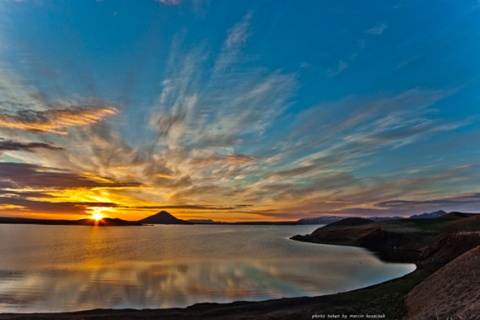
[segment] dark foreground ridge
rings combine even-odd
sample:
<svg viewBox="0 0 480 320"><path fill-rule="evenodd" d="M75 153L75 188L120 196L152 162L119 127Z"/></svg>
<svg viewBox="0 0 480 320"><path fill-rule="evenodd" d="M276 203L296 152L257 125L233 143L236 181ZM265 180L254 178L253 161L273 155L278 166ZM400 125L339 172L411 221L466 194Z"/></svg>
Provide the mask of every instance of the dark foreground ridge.
<svg viewBox="0 0 480 320"><path fill-rule="evenodd" d="M480 286L480 277L477 273L480 256L480 215L462 217L431 219L419 219L377 222L361 220L346 220L318 229L310 235L293 237L297 240L340 245L350 245L366 247L378 252L383 251L383 259L410 262L416 260L417 270L406 276L369 287L348 292L316 297L304 297L272 300L260 302L236 302L224 304L210 303L198 304L185 308L150 310L96 310L68 313L24 314L0 314L0 319L74 319L78 320L143 319L272 319L342 319L343 314L348 319L446 319L450 315L454 319L480 320L480 308L477 291ZM440 292L432 292L429 288L433 283ZM463 294L453 297L447 288L453 288L452 294Z"/></svg>

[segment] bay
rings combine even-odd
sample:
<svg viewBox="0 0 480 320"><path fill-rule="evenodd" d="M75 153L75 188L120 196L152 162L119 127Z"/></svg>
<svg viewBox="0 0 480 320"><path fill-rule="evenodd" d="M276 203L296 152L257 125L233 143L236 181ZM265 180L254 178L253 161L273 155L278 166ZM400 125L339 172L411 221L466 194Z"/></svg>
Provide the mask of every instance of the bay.
<svg viewBox="0 0 480 320"><path fill-rule="evenodd" d="M325 245L298 242L288 239L292 235L310 233L319 226L179 225L163 225L139 227L102 227L22 225L0 225L0 312L59 312L85 310L99 308L158 308L181 307L203 302L255 301L286 297L313 296L340 292L367 286L405 275L415 269L414 264L384 263L366 249Z"/></svg>

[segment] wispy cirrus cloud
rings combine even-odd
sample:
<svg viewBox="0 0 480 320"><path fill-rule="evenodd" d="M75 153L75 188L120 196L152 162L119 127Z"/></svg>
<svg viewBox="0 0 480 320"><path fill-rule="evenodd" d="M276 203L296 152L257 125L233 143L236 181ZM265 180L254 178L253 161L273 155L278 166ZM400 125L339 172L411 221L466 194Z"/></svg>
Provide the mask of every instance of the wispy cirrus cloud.
<svg viewBox="0 0 480 320"><path fill-rule="evenodd" d="M237 191L247 201L253 203L262 203L268 207L270 211L289 211L304 212L305 216L313 212L341 212L355 208L361 208L357 205L362 203L362 210L371 210L376 212L383 209L376 205L379 201L407 195L411 197L428 196L418 190L443 190L448 193L448 187L440 182L453 181L466 178L466 173L456 169L445 172L440 167L435 171L419 171L406 178L399 172L381 177L357 177L364 169L393 150L413 145L434 135L467 125L465 121L449 122L433 117L436 103L456 92L455 90L435 91L413 89L388 97L366 98L350 98L346 100L315 107L300 114L279 146L281 156L264 168L260 162L255 172L259 178L257 182ZM332 199L342 200L332 203ZM366 162L361 159L372 159Z"/></svg>
<svg viewBox="0 0 480 320"><path fill-rule="evenodd" d="M358 204L362 203L362 210L371 210L376 212L382 209L375 205L381 199L391 199L402 195L417 196L419 189L430 189L441 190L440 181L454 180L464 176L463 172L448 174L428 172L429 178L422 177L422 171L407 179L403 179L400 174L384 178L390 180L363 178L355 177L364 167L369 166L370 162L361 162L367 156L373 159L398 148L414 144L435 134L466 125L463 121L456 123L444 123L442 119L433 118L435 103L453 94L456 90L436 91L414 89L388 97L347 99L348 101L333 104L312 109L299 116L299 122L293 122L292 136L283 139L290 142L281 142L282 157L272 162L257 161L254 166L248 166L233 172L241 178L244 174L259 181L243 185L240 180L230 191L234 190L236 196L248 202L257 204L257 209L249 210L253 213L258 211L258 207L270 208L268 212L276 212L295 211L307 215L316 210L333 212L358 208ZM213 183L209 180L206 190L193 186L176 194L179 199L185 200L205 192L204 196L212 192L220 194L225 198L231 197L233 193L221 188L222 184ZM342 199L333 203L331 199ZM349 107L354 112L348 113ZM299 156L304 152L307 156ZM281 159L291 159L285 162Z"/></svg>
<svg viewBox="0 0 480 320"><path fill-rule="evenodd" d="M231 50L238 51L243 44L247 41L248 35L248 28L250 23L250 19L253 17L251 12L244 16L241 22L234 25L232 29L229 30L227 38L225 42L224 49L228 51Z"/></svg>
<svg viewBox="0 0 480 320"><path fill-rule="evenodd" d="M329 77L333 77L337 75L342 72L348 68L348 64L345 61L341 60L338 62L338 66L336 68L330 69L327 70L327 74Z"/></svg>
<svg viewBox="0 0 480 320"><path fill-rule="evenodd" d="M379 24L365 31L367 33L372 35L376 35L378 36L383 34L388 28L389 27L388 24L384 23Z"/></svg>
<svg viewBox="0 0 480 320"><path fill-rule="evenodd" d="M190 159L191 164L197 166L208 166L220 164L246 165L259 160L255 157L250 155L236 154L221 156L213 154L206 154L204 155L200 155L192 157Z"/></svg>
<svg viewBox="0 0 480 320"><path fill-rule="evenodd" d="M155 0L155 2L161 3L167 5L177 5L181 3L181 0Z"/></svg>
<svg viewBox="0 0 480 320"><path fill-rule="evenodd" d="M410 174L406 173L391 174L381 177L357 178L347 173L340 175L329 175L334 179L328 182L328 174L324 174L325 180L321 177L308 187L302 188L295 188L294 194L300 199L308 199L308 201L297 202L292 201L284 206L290 211L302 212L306 215L336 214L340 215L345 214L353 215L357 214L366 216L385 215L396 215L407 216L417 213L421 213L427 210L456 210L475 211L479 204L478 193L467 192L461 193L456 193L452 191L461 188L468 190L475 184L475 179L468 176L469 169L461 166L429 171L422 171ZM278 200L285 198L285 192L288 200L290 193L285 187L279 195Z"/></svg>
<svg viewBox="0 0 480 320"><path fill-rule="evenodd" d="M252 18L253 13L251 12L243 17L242 21L236 24L228 31L226 39L221 52L217 60L215 65L213 74L216 75L223 72L230 66L237 61L242 48L247 41L250 34L249 31L250 21Z"/></svg>
<svg viewBox="0 0 480 320"><path fill-rule="evenodd" d="M479 212L480 198L480 193L461 193L452 196L452 195L445 197L425 199L423 200L392 200L380 202L376 204L379 208L393 211L404 212L421 212L425 210L432 210L432 209L449 211L456 210L454 211Z"/></svg>
<svg viewBox="0 0 480 320"><path fill-rule="evenodd" d="M338 101L315 106L300 113L294 123L289 140L297 142L293 144L288 144L285 148L292 150L302 148L313 149L318 148L325 150L331 147L337 152L344 149L352 151L356 144L366 152L370 152L372 148L380 146L391 147L402 145L422 136L430 134L439 130L449 130L443 126L442 119L435 119L430 116L434 112L433 105L437 102L453 94L457 90L442 90L434 91L415 88L389 97L366 98L362 97L347 97Z"/></svg>
<svg viewBox="0 0 480 320"><path fill-rule="evenodd" d="M157 139L150 149L170 170L171 177L181 173L191 181L191 185L185 185L174 192L167 201L197 203L201 198L206 196L213 201L214 195L230 197L236 188L232 182L253 171L258 159L252 154L235 152L254 137L260 137L269 127L274 119L286 110L295 88L295 76L277 71L244 67L240 70L231 74L226 66L242 66L241 51L242 45L247 38L251 13L230 30L219 55L213 57L216 68L210 69L205 62L210 54L201 47L183 53L178 45L173 45L165 80L157 102L150 116L149 128L157 134Z"/></svg>

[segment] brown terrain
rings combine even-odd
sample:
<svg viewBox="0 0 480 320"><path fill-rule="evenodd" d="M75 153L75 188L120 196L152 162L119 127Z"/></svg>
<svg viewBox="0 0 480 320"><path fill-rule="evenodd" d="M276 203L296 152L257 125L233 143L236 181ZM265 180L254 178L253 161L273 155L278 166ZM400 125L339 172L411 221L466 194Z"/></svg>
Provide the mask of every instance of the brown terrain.
<svg viewBox="0 0 480 320"><path fill-rule="evenodd" d="M480 319L480 246L477 246L447 264L426 279L412 290L406 297L406 302L408 309L408 313L407 318L412 320L431 319L436 319L441 317L441 315L450 315L455 319ZM459 234L459 238L468 241L471 235L465 234ZM480 232L475 235L480 238Z"/></svg>
<svg viewBox="0 0 480 320"><path fill-rule="evenodd" d="M365 247L378 253L379 257L387 261L415 262L418 269L406 276L369 287L348 292L316 297L304 297L272 300L261 302L236 302L224 304L210 303L197 304L186 308L151 310L96 310L68 313L30 314L0 314L0 319L103 319L257 319L261 320L274 319L321 319L341 319L342 314L348 315L346 319L389 319L480 320L480 274L480 215L467 215L455 213L443 218L433 219L408 219L391 221L375 222L364 219L348 219L325 226L308 235L292 237L297 240L311 242Z"/></svg>

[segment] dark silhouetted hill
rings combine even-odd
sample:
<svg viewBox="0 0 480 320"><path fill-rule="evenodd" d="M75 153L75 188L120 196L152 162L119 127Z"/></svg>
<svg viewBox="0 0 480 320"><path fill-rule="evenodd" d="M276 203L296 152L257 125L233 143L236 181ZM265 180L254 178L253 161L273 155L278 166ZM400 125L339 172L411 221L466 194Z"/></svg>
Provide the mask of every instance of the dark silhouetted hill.
<svg viewBox="0 0 480 320"><path fill-rule="evenodd" d="M374 222L373 220L362 218L357 218L351 217L353 218L348 218L329 224L330 227L343 226L357 226L369 224Z"/></svg>
<svg viewBox="0 0 480 320"><path fill-rule="evenodd" d="M451 212L447 214L441 216L442 219L460 219L476 216L479 214L471 213L453 212Z"/></svg>
<svg viewBox="0 0 480 320"><path fill-rule="evenodd" d="M7 217L0 217L0 223L7 224L25 224L48 225L67 225L88 226L92 226L96 225L101 226L141 226L142 223L135 221L129 221L116 218L104 218L98 221L91 219L69 220L60 220L38 219L25 218Z"/></svg>
<svg viewBox="0 0 480 320"><path fill-rule="evenodd" d="M158 213L138 221L141 223L154 224L175 224L190 225L191 223L184 220L179 219L175 217L166 211L161 211Z"/></svg>
<svg viewBox="0 0 480 320"><path fill-rule="evenodd" d="M194 224L220 224L210 219L190 219L185 221Z"/></svg>
<svg viewBox="0 0 480 320"><path fill-rule="evenodd" d="M295 223L303 225L326 224L330 224L350 218L356 218L358 217L350 216L319 216L321 217L305 218L300 219ZM374 217L368 217L368 220L375 221L381 221L394 220L403 219L403 217L397 216L384 216L382 217L376 216Z"/></svg>
<svg viewBox="0 0 480 320"><path fill-rule="evenodd" d="M90 219L84 219L78 220L76 221L76 225L88 225L109 226L142 226L143 224L137 221L129 221L117 218L104 218L98 221Z"/></svg>

